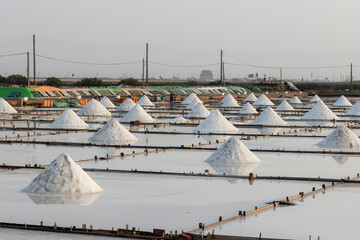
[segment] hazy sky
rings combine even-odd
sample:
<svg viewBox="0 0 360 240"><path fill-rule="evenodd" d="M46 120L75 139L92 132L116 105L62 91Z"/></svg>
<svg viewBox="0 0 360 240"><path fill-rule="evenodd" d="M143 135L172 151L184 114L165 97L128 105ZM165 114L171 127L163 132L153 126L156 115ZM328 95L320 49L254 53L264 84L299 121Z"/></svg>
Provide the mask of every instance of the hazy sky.
<svg viewBox="0 0 360 240"><path fill-rule="evenodd" d="M198 77L201 70L210 69L218 77L220 65L200 67L177 67L157 65L156 63L183 66L195 66L219 63L220 48L224 50L224 62L229 63L286 67L343 66L353 64L360 66L360 0L163 0L3 0L0 3L0 55L32 51L32 34L36 34L37 44L37 54L50 57L72 61L105 64L112 63L138 62L130 65L84 65L61 62L37 57L37 72L42 76L64 76L73 74L77 77L87 76L112 77L130 76L141 77L141 60L145 55L145 43L149 43L150 66L149 75L156 77L160 75L166 77L178 76L183 77L193 76ZM331 79L349 76L349 67L329 69L283 69L283 77L308 78L328 77ZM26 64L26 55L9 57L0 57L0 75L17 73L25 74ZM238 77L257 72L261 75L279 76L279 69L247 67L225 64L226 77ZM356 67L353 74L360 77L360 67Z"/></svg>

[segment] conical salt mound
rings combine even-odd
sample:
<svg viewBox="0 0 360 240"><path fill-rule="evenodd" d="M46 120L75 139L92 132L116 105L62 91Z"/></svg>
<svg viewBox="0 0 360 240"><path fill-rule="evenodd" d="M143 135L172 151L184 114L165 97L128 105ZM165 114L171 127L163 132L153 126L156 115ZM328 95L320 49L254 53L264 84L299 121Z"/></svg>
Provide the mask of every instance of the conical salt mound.
<svg viewBox="0 0 360 240"><path fill-rule="evenodd" d="M346 97L342 95L342 96L337 99L337 100L333 105L333 106L340 107L349 107L353 106L350 102Z"/></svg>
<svg viewBox="0 0 360 240"><path fill-rule="evenodd" d="M238 129L221 114L219 110L213 110L207 118L194 129L193 130L194 132L209 133L234 133L238 132Z"/></svg>
<svg viewBox="0 0 360 240"><path fill-rule="evenodd" d="M98 101L94 99L93 99L90 101L84 106L81 109L78 113L79 116L111 116L111 113Z"/></svg>
<svg viewBox="0 0 360 240"><path fill-rule="evenodd" d="M360 116L360 101L357 101L346 113L346 115L356 116Z"/></svg>
<svg viewBox="0 0 360 240"><path fill-rule="evenodd" d="M275 104L267 98L263 93L253 104L253 106L272 106Z"/></svg>
<svg viewBox="0 0 360 240"><path fill-rule="evenodd" d="M334 120L332 119L338 120L339 118L324 104L322 100L319 100L312 108L309 112L308 112L302 117L300 118L303 120Z"/></svg>
<svg viewBox="0 0 360 240"><path fill-rule="evenodd" d="M34 194L47 194L64 195L87 194L102 192L102 188L97 184L92 179L78 164L74 162L68 154L62 153L32 181L27 187L23 189L24 192Z"/></svg>
<svg viewBox="0 0 360 240"><path fill-rule="evenodd" d="M219 102L222 103L225 101L227 101L232 98L233 98L231 94L229 93Z"/></svg>
<svg viewBox="0 0 360 240"><path fill-rule="evenodd" d="M129 98L121 104L119 106L116 111L128 112L129 111L136 105L131 98Z"/></svg>
<svg viewBox="0 0 360 240"><path fill-rule="evenodd" d="M290 111L295 109L285 100L283 100L279 106L274 110L279 111Z"/></svg>
<svg viewBox="0 0 360 240"><path fill-rule="evenodd" d="M204 107L202 103L197 103L197 104L186 116L186 118L205 118L209 116L210 114L210 113L205 106Z"/></svg>
<svg viewBox="0 0 360 240"><path fill-rule="evenodd" d="M191 93L183 102L180 103L183 105L187 105L191 103L195 98L198 98L195 93Z"/></svg>
<svg viewBox="0 0 360 240"><path fill-rule="evenodd" d="M318 143L319 146L324 147L329 147L348 148L359 148L360 146L360 141L359 137L348 128L344 125L340 125L324 139Z"/></svg>
<svg viewBox="0 0 360 240"><path fill-rule="evenodd" d="M206 161L206 162L220 164L226 164L247 163L257 163L261 162L256 155L255 155L236 137L231 137L214 152Z"/></svg>
<svg viewBox="0 0 360 240"><path fill-rule="evenodd" d="M267 125L271 126L276 125L282 125L280 126L286 125L286 123L271 107L267 107L252 123L252 124L257 125Z"/></svg>
<svg viewBox="0 0 360 240"><path fill-rule="evenodd" d="M122 122L132 122L137 121L141 123L151 123L155 121L139 104L137 104L119 121Z"/></svg>
<svg viewBox="0 0 360 240"><path fill-rule="evenodd" d="M0 98L0 113L5 113L10 114L17 113L17 112L7 101L2 98Z"/></svg>
<svg viewBox="0 0 360 240"><path fill-rule="evenodd" d="M105 96L100 100L100 102L104 107L109 108L116 108L116 107L112 102L112 101Z"/></svg>
<svg viewBox="0 0 360 240"><path fill-rule="evenodd" d="M91 142L102 143L111 143L119 145L125 145L135 143L138 139L124 127L115 119L113 117L111 120L93 135L89 138L90 143Z"/></svg>
<svg viewBox="0 0 360 240"><path fill-rule="evenodd" d="M316 103L320 100L322 99L317 95L316 95L308 102L311 103Z"/></svg>
<svg viewBox="0 0 360 240"><path fill-rule="evenodd" d="M254 107L248 102L242 107L242 109L237 112L240 114L254 114L258 113Z"/></svg>
<svg viewBox="0 0 360 240"><path fill-rule="evenodd" d="M197 98L193 98L195 99L185 108L187 109L191 109L195 108L195 107L198 103L202 103L203 102L199 99Z"/></svg>
<svg viewBox="0 0 360 240"><path fill-rule="evenodd" d="M224 107L240 107L240 106L237 101L236 101L232 95L229 94L223 99L222 104L221 106Z"/></svg>
<svg viewBox="0 0 360 240"><path fill-rule="evenodd" d="M296 96L294 96L290 101L289 103L292 104L302 104L301 100Z"/></svg>
<svg viewBox="0 0 360 240"><path fill-rule="evenodd" d="M144 106L148 107L152 107L155 106L146 95L143 95L137 103L144 107Z"/></svg>
<svg viewBox="0 0 360 240"><path fill-rule="evenodd" d="M68 108L49 126L53 128L74 129L80 129L87 128L88 126L73 110Z"/></svg>
<svg viewBox="0 0 360 240"><path fill-rule="evenodd" d="M254 93L250 93L244 100L244 102L254 102L258 99L257 98Z"/></svg>

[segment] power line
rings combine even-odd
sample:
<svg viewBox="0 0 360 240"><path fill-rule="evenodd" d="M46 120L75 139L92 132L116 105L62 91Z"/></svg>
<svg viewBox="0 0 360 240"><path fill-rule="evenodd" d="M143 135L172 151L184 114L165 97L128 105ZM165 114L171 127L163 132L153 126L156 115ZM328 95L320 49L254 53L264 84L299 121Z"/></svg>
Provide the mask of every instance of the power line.
<svg viewBox="0 0 360 240"><path fill-rule="evenodd" d="M280 69L278 68L287 69L329 69L340 68L344 68L349 67L349 65L333 66L312 66L308 67L302 66L297 67L297 66L286 67L278 66L269 66L261 65L245 64L237 63L225 62L225 64L232 65L242 66L247 67L261 68L265 68Z"/></svg>
<svg viewBox="0 0 360 240"><path fill-rule="evenodd" d="M8 57L21 55L25 55L27 53L25 52L21 53L17 53L11 54L0 55L0 57Z"/></svg>
<svg viewBox="0 0 360 240"><path fill-rule="evenodd" d="M152 62L148 62L155 65L157 65L169 67L190 68L194 67L194 68L198 67L202 67L215 66L220 64L218 63L209 64L201 65L178 65L168 64L162 63Z"/></svg>

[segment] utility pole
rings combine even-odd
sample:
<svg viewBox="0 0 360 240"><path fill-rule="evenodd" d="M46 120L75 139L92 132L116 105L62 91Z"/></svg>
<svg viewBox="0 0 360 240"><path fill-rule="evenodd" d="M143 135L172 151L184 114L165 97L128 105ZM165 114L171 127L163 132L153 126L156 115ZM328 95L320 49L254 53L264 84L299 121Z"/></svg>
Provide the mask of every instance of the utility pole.
<svg viewBox="0 0 360 240"><path fill-rule="evenodd" d="M143 57L142 60L142 83L144 87L144 82L145 74L144 76L145 71L144 73L145 69L145 61Z"/></svg>
<svg viewBox="0 0 360 240"><path fill-rule="evenodd" d="M222 78L222 85L225 86L225 70L224 66L225 66L223 62L222 64L222 75L223 73Z"/></svg>
<svg viewBox="0 0 360 240"><path fill-rule="evenodd" d="M222 86L223 83L223 50L221 50L220 53L220 82Z"/></svg>
<svg viewBox="0 0 360 240"><path fill-rule="evenodd" d="M350 67L350 92L352 92L353 88L353 72L352 69L353 71L353 66L351 62Z"/></svg>
<svg viewBox="0 0 360 240"><path fill-rule="evenodd" d="M36 87L36 62L35 47L35 35L33 35L33 63L34 73L33 71L34 77L34 84Z"/></svg>
<svg viewBox="0 0 360 240"><path fill-rule="evenodd" d="M30 54L28 50L27 53L27 71L26 69L27 74L28 86L29 89L30 87L30 69L29 62Z"/></svg>
<svg viewBox="0 0 360 240"><path fill-rule="evenodd" d="M149 85L148 80L148 43L146 43L146 86L148 86Z"/></svg>
<svg viewBox="0 0 360 240"><path fill-rule="evenodd" d="M282 68L280 68L280 80L282 80Z"/></svg>

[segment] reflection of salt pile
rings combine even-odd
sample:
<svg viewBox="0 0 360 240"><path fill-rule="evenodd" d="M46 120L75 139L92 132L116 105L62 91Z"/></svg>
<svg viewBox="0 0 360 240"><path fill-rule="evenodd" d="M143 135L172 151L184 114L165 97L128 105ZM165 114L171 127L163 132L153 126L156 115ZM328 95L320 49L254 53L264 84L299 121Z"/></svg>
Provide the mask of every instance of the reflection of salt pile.
<svg viewBox="0 0 360 240"><path fill-rule="evenodd" d="M279 111L291 111L295 109L285 100L283 100L279 106L274 110Z"/></svg>
<svg viewBox="0 0 360 240"><path fill-rule="evenodd" d="M267 107L252 123L252 124L257 125L286 125L286 123L271 107Z"/></svg>
<svg viewBox="0 0 360 240"><path fill-rule="evenodd" d="M138 121L141 123L151 123L155 121L139 104L137 104L119 121L124 122L131 122Z"/></svg>
<svg viewBox="0 0 360 240"><path fill-rule="evenodd" d="M100 143L107 143L121 145L125 145L135 143L138 139L124 127L115 119L113 117L111 120L93 135L89 138L90 143L91 142Z"/></svg>
<svg viewBox="0 0 360 240"><path fill-rule="evenodd" d="M35 194L27 194L28 197L36 204L62 204L83 205L90 205L97 200L97 198L102 194L98 193L93 193L95 194L72 195L60 195L62 196L57 195L53 195Z"/></svg>
<svg viewBox="0 0 360 240"><path fill-rule="evenodd" d="M338 120L339 118L324 104L322 100L319 100L311 109L311 110L304 115L301 119L306 120L331 120L333 119Z"/></svg>
<svg viewBox="0 0 360 240"><path fill-rule="evenodd" d="M196 132L200 131L202 133L234 133L238 132L238 129L221 114L219 110L215 110L210 113L210 114L203 122L196 127L196 128L192 130Z"/></svg>
<svg viewBox="0 0 360 240"><path fill-rule="evenodd" d="M296 96L294 96L290 101L289 103L292 104L302 104L301 100Z"/></svg>
<svg viewBox="0 0 360 240"><path fill-rule="evenodd" d="M347 163L350 158L349 156L332 156L339 165L343 165Z"/></svg>
<svg viewBox="0 0 360 240"><path fill-rule="evenodd" d="M273 134L274 135L280 132L281 128L273 128L265 127L267 128L262 128L256 129L263 135L269 135Z"/></svg>
<svg viewBox="0 0 360 240"><path fill-rule="evenodd" d="M238 103L231 94L227 94L225 98L221 101L222 103L222 105L220 106L225 107L240 107L240 105Z"/></svg>
<svg viewBox="0 0 360 240"><path fill-rule="evenodd" d="M322 99L317 95L316 95L308 102L311 103L316 103Z"/></svg>
<svg viewBox="0 0 360 240"><path fill-rule="evenodd" d="M195 107L198 103L202 103L202 101L198 98L194 98L194 99L191 103L190 102L186 108L187 109L191 109L195 108Z"/></svg>
<svg viewBox="0 0 360 240"><path fill-rule="evenodd" d="M243 163L229 164L218 164L211 162L207 162L214 170L216 173L221 174L237 176L249 176L249 174L253 172L256 167L260 164L259 162L255 163L247 163L241 164ZM244 180L238 179L229 179L228 181L233 184L243 181Z"/></svg>
<svg viewBox="0 0 360 240"><path fill-rule="evenodd" d="M74 162L68 154L64 153L58 156L55 160L38 175L23 191L27 193L38 194L56 194L61 195L84 194L88 194L102 192L102 188L97 185L90 177L79 165Z"/></svg>
<svg viewBox="0 0 360 240"><path fill-rule="evenodd" d="M248 102L242 107L242 109L237 112L240 114L254 114L258 113L254 107Z"/></svg>
<svg viewBox="0 0 360 240"><path fill-rule="evenodd" d="M324 139L317 144L318 145L324 147L329 147L356 148L360 147L360 141L359 137L348 128L344 125L340 125Z"/></svg>
<svg viewBox="0 0 360 240"><path fill-rule="evenodd" d="M93 99L90 101L84 106L81 109L78 113L79 116L111 116L111 114L101 103L94 99Z"/></svg>
<svg viewBox="0 0 360 240"><path fill-rule="evenodd" d="M349 107L353 106L350 102L346 97L342 95L343 96L340 96L337 100L333 105L333 106L340 107Z"/></svg>
<svg viewBox="0 0 360 240"><path fill-rule="evenodd" d="M175 118L170 122L175 123L186 123L188 120L182 117L177 117L179 118Z"/></svg>
<svg viewBox="0 0 360 240"><path fill-rule="evenodd" d="M117 109L116 111L128 112L129 111L136 105L131 98L129 98L121 104L120 105Z"/></svg>
<svg viewBox="0 0 360 240"><path fill-rule="evenodd" d="M195 93L191 93L183 102L180 103L183 105L187 105L191 103L195 98L198 98Z"/></svg>
<svg viewBox="0 0 360 240"><path fill-rule="evenodd" d="M346 115L356 116L360 116L360 101L357 101L346 113Z"/></svg>
<svg viewBox="0 0 360 240"><path fill-rule="evenodd" d="M112 101L105 96L100 100L100 102L104 107L109 108L116 108L116 107L112 102Z"/></svg>
<svg viewBox="0 0 360 240"><path fill-rule="evenodd" d="M253 106L272 106L275 104L270 100L269 100L263 93L253 104Z"/></svg>
<svg viewBox="0 0 360 240"><path fill-rule="evenodd" d="M244 102L254 102L258 99L257 98L254 93L250 93L244 100Z"/></svg>
<svg viewBox="0 0 360 240"><path fill-rule="evenodd" d="M186 116L186 118L204 118L208 117L210 113L202 103L197 103L197 104Z"/></svg>
<svg viewBox="0 0 360 240"><path fill-rule="evenodd" d="M142 106L151 107L155 106L146 95L143 95L137 103Z"/></svg>
<svg viewBox="0 0 360 240"><path fill-rule="evenodd" d="M71 109L66 109L50 126L50 127L55 128L76 129L86 128L89 126Z"/></svg>
<svg viewBox="0 0 360 240"><path fill-rule="evenodd" d="M7 101L2 98L0 98L0 113L9 113L9 114L13 113L17 113L17 112Z"/></svg>

